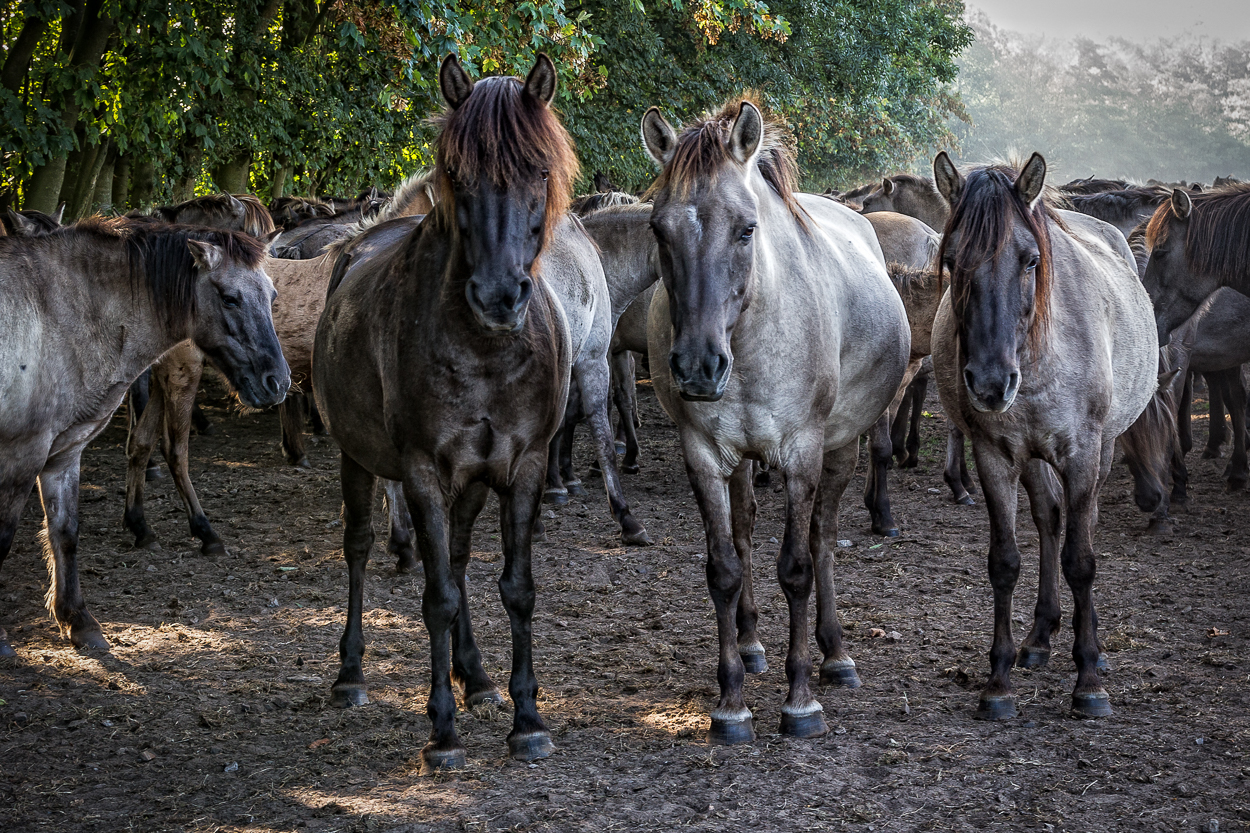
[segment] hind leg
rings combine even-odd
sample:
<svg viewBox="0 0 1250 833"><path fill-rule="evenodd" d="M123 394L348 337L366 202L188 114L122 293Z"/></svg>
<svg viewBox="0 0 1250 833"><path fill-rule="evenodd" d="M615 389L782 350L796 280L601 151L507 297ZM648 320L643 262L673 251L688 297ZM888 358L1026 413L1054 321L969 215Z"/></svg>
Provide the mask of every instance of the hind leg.
<svg viewBox="0 0 1250 833"><path fill-rule="evenodd" d="M975 502L971 495L975 490L968 473L964 448L964 435L954 423L948 421L948 437L946 462L944 470L944 479L951 491L954 502L963 505L973 505Z"/></svg>
<svg viewBox="0 0 1250 833"><path fill-rule="evenodd" d="M624 473L635 474L639 472L638 458L639 448L637 434L637 428L639 424L635 376L635 367L632 351L624 351L612 356L614 396L624 440L624 458L619 469Z"/></svg>
<svg viewBox="0 0 1250 833"><path fill-rule="evenodd" d="M575 470L573 462L573 455L576 429L579 419L570 419L565 422L559 448L559 462L561 478L570 498L584 499L590 495L585 488ZM612 451L615 455L615 446Z"/></svg>
<svg viewBox="0 0 1250 833"><path fill-rule="evenodd" d="M36 482L36 476L30 475L14 479L10 485L0 485L0 566L1 568L11 548L25 504ZM0 658L11 657L16 655L8 641L6 630L0 625Z"/></svg>
<svg viewBox="0 0 1250 833"><path fill-rule="evenodd" d="M909 428L906 444L907 458L899 465L903 468L913 468L918 466L920 423L923 413L924 403L927 393L929 375L921 375L914 380L909 388L911 392L911 406L909 414Z"/></svg>
<svg viewBox="0 0 1250 833"><path fill-rule="evenodd" d="M502 704L502 696L483 668L480 653L473 633L470 615L466 579L466 571L470 556L473 524L485 504L490 490L483 484L475 483L466 488L452 508L450 519L450 542L449 549L452 569L460 592L459 610L452 632L452 679L461 686L466 707L487 703Z"/></svg>
<svg viewBox="0 0 1250 833"><path fill-rule="evenodd" d="M396 571L401 574L410 573L418 567L416 556L412 522L402 490L402 486L398 482L386 480L383 482L384 494L384 505L389 521L389 531L387 553L396 559Z"/></svg>
<svg viewBox="0 0 1250 833"><path fill-rule="evenodd" d="M135 546L139 548L154 548L157 544L156 536L147 525L144 510L144 491L152 453L164 425L164 401L158 389L156 396L149 398L144 408L131 425L126 444L127 464L125 508L123 519L124 527L135 535Z"/></svg>
<svg viewBox="0 0 1250 833"><path fill-rule="evenodd" d="M1178 408L1178 418L1177 427L1182 457L1192 451L1192 406L1194 373L1187 373L1186 378Z"/></svg>
<svg viewBox="0 0 1250 833"><path fill-rule="evenodd" d="M892 517L888 488L888 470L892 456L892 448L890 440L890 412L888 409L869 430L870 466L865 480L864 501L865 506L870 512L872 533L887 537L898 537L899 531Z"/></svg>
<svg viewBox="0 0 1250 833"><path fill-rule="evenodd" d="M376 478L345 453L341 453L340 480L343 498L344 554L348 569L348 607L345 629L340 641L340 670L331 691L330 705L343 708L369 703L362 666L365 643L362 624L363 592L367 562L374 542L372 511Z"/></svg>
<svg viewBox="0 0 1250 833"><path fill-rule="evenodd" d="M621 528L622 541L627 545L646 546L652 542L644 526L633 516L624 494L617 468L614 441L607 409L607 375L604 371L602 379L590 380L583 378L578 380L580 385L592 384L596 389L590 392L583 389L582 394L596 454L599 461L612 514Z"/></svg>
<svg viewBox="0 0 1250 833"><path fill-rule="evenodd" d="M308 398L305 394L289 394L278 407L281 430L281 443L284 456L289 464L309 469L310 465L306 452L303 436L304 417Z"/></svg>
<svg viewBox="0 0 1250 833"><path fill-rule="evenodd" d="M737 609L738 650L746 673L764 673L767 669L765 652L757 633L758 611L753 592L752 559L752 537L757 507L752 484L752 461L743 460L730 478L729 485L731 528L734 546L741 564L742 586Z"/></svg>
<svg viewBox="0 0 1250 833"><path fill-rule="evenodd" d="M857 689L861 684L854 662L842 645L843 632L837 613L834 574L834 549L838 534L838 513L841 498L854 473L859 449L857 440L840 449L825 453L817 493L814 499L809 540L814 566L817 606L816 638L824 657L820 671L820 685L841 685Z"/></svg>
<svg viewBox="0 0 1250 833"><path fill-rule="evenodd" d="M1223 392L1232 425L1232 453L1225 473L1230 489L1235 491L1244 489L1250 479L1250 469L1247 462L1246 433L1246 390L1241 378L1240 367L1228 372L1224 381Z"/></svg>
<svg viewBox="0 0 1250 833"><path fill-rule="evenodd" d="M127 395L127 409L128 433L133 431L149 401L150 397L151 368L147 368L132 384ZM160 469L158 464L149 460L145 478L149 481L159 479L161 475ZM127 446L127 454L130 455L129 440Z"/></svg>
<svg viewBox="0 0 1250 833"><path fill-rule="evenodd" d="M45 516L44 543L50 579L46 605L66 637L78 648L108 650L109 646L95 617L88 611L81 589L77 564L79 475L80 467L80 449L73 453L72 460L58 470L45 470L39 477L39 490Z"/></svg>
<svg viewBox="0 0 1250 833"><path fill-rule="evenodd" d="M164 426L163 449L176 486L188 513L191 534L202 541L201 552L207 556L224 555L226 551L223 541L213 529L202 508L189 474L189 444L191 413L203 366L199 361L171 369L167 372L154 371L154 379L162 375L161 386L164 410Z"/></svg>
<svg viewBox="0 0 1250 833"><path fill-rule="evenodd" d="M1225 391L1227 370L1203 374L1208 390L1209 416L1208 425L1208 441L1201 457L1207 459L1218 459L1221 455L1221 446L1227 437L1227 430L1225 422Z"/></svg>
<svg viewBox="0 0 1250 833"><path fill-rule="evenodd" d="M1029 498L1032 516L1039 535L1039 576L1037 601L1032 629L1020 646L1016 662L1020 668L1038 668L1047 665L1051 651L1051 638L1059 630L1062 613L1059 596L1059 545L1062 528L1062 487L1050 465L1035 458L1027 463L1022 474L1022 479Z"/></svg>

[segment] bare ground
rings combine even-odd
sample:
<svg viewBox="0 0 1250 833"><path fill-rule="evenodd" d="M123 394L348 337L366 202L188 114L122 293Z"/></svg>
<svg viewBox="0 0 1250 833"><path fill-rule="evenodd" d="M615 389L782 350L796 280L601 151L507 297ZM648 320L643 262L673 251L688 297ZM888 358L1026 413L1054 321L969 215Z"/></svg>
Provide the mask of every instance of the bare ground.
<svg viewBox="0 0 1250 833"><path fill-rule="evenodd" d="M341 712L326 705L346 609L335 449L328 440L310 448L311 471L281 463L274 414L236 415L211 407L216 434L192 441L199 495L232 552L216 559L199 556L169 477L150 485L148 515L164 549L137 552L121 529L124 425L118 418L84 456L80 550L84 592L113 645L112 654L78 653L60 638L41 604L47 581L36 537L40 515L33 499L0 580L0 615L19 657L0 665L0 831L414 831L886 830L1191 831L1250 829L1249 536L1246 495L1226 493L1215 463L1191 454L1193 500L1174 537L1147 538L1121 464L1103 494L1096 598L1113 669L1106 679L1116 715L1096 722L1072 720L1066 710L1074 673L1066 625L1049 668L1014 675L1023 715L1003 725L972 721L978 689L985 679L991 623L985 508L952 506L939 475L944 423L927 418L922 467L889 475L902 538L885 542L870 536L855 481L843 502L838 601L865 687L819 691L832 732L803 742L775 735L784 696L785 603L770 568L781 532L782 495L760 491L756 579L770 670L746 682L759 740L737 748L709 747L703 740L715 694L715 639L701 527L670 425L643 384L643 473L625 480L633 507L659 545L621 550L602 495L558 510L534 559L540 595L534 625L540 706L559 747L550 759L528 766L506 758L509 712L484 707L457 720L470 757L467 770L420 779L418 753L427 736L428 651L420 613L421 576L397 576L379 541L365 596L371 705ZM496 683L506 684L509 629L494 583L500 567L495 512L489 507L479 523L470 578L479 641ZM1036 576L1036 535L1024 529L1025 572L1017 597L1018 636L1031 613Z"/></svg>

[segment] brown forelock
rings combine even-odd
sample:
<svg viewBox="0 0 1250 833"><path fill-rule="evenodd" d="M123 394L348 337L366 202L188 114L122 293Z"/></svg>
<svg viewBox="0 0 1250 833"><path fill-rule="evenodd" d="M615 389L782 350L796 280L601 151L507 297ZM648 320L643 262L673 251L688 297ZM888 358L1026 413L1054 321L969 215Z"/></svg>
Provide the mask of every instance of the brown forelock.
<svg viewBox="0 0 1250 833"><path fill-rule="evenodd" d="M124 245L132 286L144 288L160 316L171 329L186 324L195 312L197 272L187 241L194 240L210 243L221 249L224 257L252 269L260 268L265 255L265 246L257 238L243 233L147 221L135 221L128 218L90 218L56 232L52 236L72 241L80 237Z"/></svg>
<svg viewBox="0 0 1250 833"><path fill-rule="evenodd" d="M982 264L997 258L1009 241L1010 219L1013 215L1025 224L1038 243L1039 259L1035 280L1034 316L1028 337L1036 345L1044 333L1049 316L1049 301L1052 273L1052 254L1046 221L1058 221L1045 201L1040 200L1030 209L1014 188L1018 171L1006 166L990 166L972 170L967 176L947 223L939 252L939 264L946 264L952 230L959 229L959 244L954 252L950 278L952 308L962 318L970 289L969 275Z"/></svg>
<svg viewBox="0 0 1250 833"><path fill-rule="evenodd" d="M437 211L454 212L454 198L448 174L467 184L486 179L500 189L513 190L539 186L542 171L547 171L547 194L543 242L548 241L556 226L566 214L578 171L578 163L571 138L549 106L525 91L521 78L496 76L477 82L467 100L458 108L446 110L433 121L441 128L436 144L435 185L439 198Z"/></svg>
<svg viewBox="0 0 1250 833"><path fill-rule="evenodd" d="M1215 191L1189 194L1194 208L1189 219L1185 243L1187 260L1194 273L1212 276L1227 284L1242 278L1250 272L1250 182L1227 186Z"/></svg>
<svg viewBox="0 0 1250 833"><path fill-rule="evenodd" d="M799 174L792 145L792 137L785 125L762 105L754 93L748 92L725 103L718 112L705 114L699 119L685 126L679 135L673 155L659 176L642 197L650 201L660 191L672 189L679 198L686 198L697 183L715 178L722 167L732 161L729 144L732 129L744 101L753 104L763 116L764 130L757 162L759 172L781 199L792 215L805 227L805 213L794 195L799 186Z"/></svg>

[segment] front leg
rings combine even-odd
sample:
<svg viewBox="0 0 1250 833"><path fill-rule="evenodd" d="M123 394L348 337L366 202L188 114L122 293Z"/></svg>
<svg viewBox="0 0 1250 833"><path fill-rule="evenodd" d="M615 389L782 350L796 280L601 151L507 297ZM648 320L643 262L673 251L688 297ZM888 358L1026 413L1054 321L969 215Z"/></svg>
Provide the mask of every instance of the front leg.
<svg viewBox="0 0 1250 833"><path fill-rule="evenodd" d="M611 511L621 529L622 543L632 546L650 546L652 541L645 528L632 514L624 493L617 467L614 436L608 411L606 371L602 380L596 384L600 389L600 395L586 397L588 410L587 416L596 454L598 458ZM571 492L573 487L566 482Z"/></svg>
<svg viewBox="0 0 1250 833"><path fill-rule="evenodd" d="M345 453L341 451L340 480L343 499L344 555L348 570L349 584L347 621L340 642L340 671L332 688L330 701L333 706L344 708L369 703L362 667L362 661L365 644L362 619L365 572L374 537L372 515L376 477Z"/></svg>
<svg viewBox="0 0 1250 833"><path fill-rule="evenodd" d="M708 743L725 745L749 742L755 738L751 713L745 706L742 690L745 670L738 648L737 617L743 578L743 565L734 544L732 516L728 480L720 471L715 451L692 442L683 442L687 472L704 525L708 551L707 576L709 591L716 613L719 649L717 677L720 691L719 701L712 712Z"/></svg>
<svg viewBox="0 0 1250 833"><path fill-rule="evenodd" d="M109 645L103 636L99 623L87 609L80 585L77 565L79 476L80 466L80 450L59 470L46 470L39 475L39 489L45 516L44 543L51 584L47 596L47 606L66 637L78 648L109 650Z"/></svg>
<svg viewBox="0 0 1250 833"><path fill-rule="evenodd" d="M527 761L548 757L554 748L550 735L537 710L538 684L533 670L532 621L535 598L531 561L531 532L538 513L543 483L543 461L541 455L531 455L530 459L521 462L510 492L500 492L500 516L505 568L499 582L502 600L509 617L512 640L512 666L509 689L514 708L514 726L507 738L511 757Z"/></svg>
<svg viewBox="0 0 1250 833"><path fill-rule="evenodd" d="M1097 520L1097 500L1101 480L1102 452L1096 447L1070 459L1063 473L1067 505L1067 527L1061 558L1063 572L1074 598L1073 627L1074 637L1073 656L1077 669L1077 679L1072 698L1072 712L1083 717L1103 717L1112 713L1108 695L1099 680L1100 649L1097 636L1097 618L1092 593L1096 570L1096 561L1093 546L1093 530Z"/></svg>
<svg viewBox="0 0 1250 833"><path fill-rule="evenodd" d="M1010 672L1016 657L1011 621L1013 593L1019 576L1020 558L1015 535L1019 470L987 440L974 439L973 450L990 522L990 541L988 559L988 571L994 597L994 635L990 655L991 674L980 696L976 719L1003 720L1015 717L1018 712L1010 680Z"/></svg>
<svg viewBox="0 0 1250 833"><path fill-rule="evenodd" d="M36 477L33 473L25 476L16 477L8 483L0 483L0 566L2 566L12 546L24 507L30 494L36 483ZM6 630L0 625L0 658L13 657L15 653L8 641Z"/></svg>
<svg viewBox="0 0 1250 833"><path fill-rule="evenodd" d="M161 364L154 367L153 376L161 379L160 395L163 400L164 424L163 450L177 489L182 498L188 514L191 533L202 541L201 552L208 557L227 554L224 543L212 527L200 503L189 473L189 438L191 430L191 417L203 368L202 361L198 360L181 366L167 367Z"/></svg>
<svg viewBox="0 0 1250 833"><path fill-rule="evenodd" d="M1032 629L1021 645L1016 662L1020 668L1038 668L1047 665L1051 651L1051 638L1059 630L1061 614L1059 595L1059 548L1062 529L1062 488L1050 465L1040 459L1032 459L1026 464L1022 477L1030 502L1031 513L1039 535L1039 566L1038 595Z"/></svg>
<svg viewBox="0 0 1250 833"><path fill-rule="evenodd" d="M454 681L462 687L464 704L469 707L485 703L502 704L502 697L482 666L481 657L472 629L466 580L466 572L470 558L473 526L489 495L489 488L483 483L473 483L466 487L451 509L450 520L450 558L460 597L459 610L452 633L452 669Z"/></svg>
<svg viewBox="0 0 1250 833"><path fill-rule="evenodd" d="M973 505L975 502L971 495L974 489L967 467L964 444L964 434L953 422L948 420L948 435L946 461L944 469L944 479L952 493L953 502L963 505Z"/></svg>
<svg viewBox="0 0 1250 833"><path fill-rule="evenodd" d="M753 592L752 555L753 545L752 538L757 507L752 484L753 461L743 459L729 481L733 541L742 569L742 589L739 598L737 614L738 648L746 673L759 674L767 670L764 648L759 640L757 631L758 611Z"/></svg>

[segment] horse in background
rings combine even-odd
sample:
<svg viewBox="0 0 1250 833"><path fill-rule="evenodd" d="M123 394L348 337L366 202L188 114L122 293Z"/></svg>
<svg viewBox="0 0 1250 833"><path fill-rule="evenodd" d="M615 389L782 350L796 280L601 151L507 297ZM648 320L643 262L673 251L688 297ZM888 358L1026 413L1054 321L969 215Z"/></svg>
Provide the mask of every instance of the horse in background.
<svg viewBox="0 0 1250 833"><path fill-rule="evenodd" d="M1084 717L1110 715L1110 700L1098 677L1099 651L1092 591L1096 567L1093 540L1099 490L1110 471L1115 439L1139 417L1157 388L1158 340L1153 334L1149 300L1135 273L1128 244L1116 229L1080 214L1059 214L1042 200L1046 168L1044 158L1035 153L1020 171L1003 165L974 169L965 177L942 152L934 162L935 182L951 208L940 255L951 282L934 325L934 368L944 408L971 441L990 521L989 575L994 594L994 637L990 655L991 675L979 699L978 718L1006 720L1018 714L1009 676L1013 663L1035 668L1049 661L1051 638L1059 626L1058 566L1062 570L1074 596L1074 659L1078 670L1071 710ZM1033 626L1017 654L1012 633L1012 598L1021 563L1015 532L1018 485L1023 480L1040 538L1039 592Z"/></svg>

